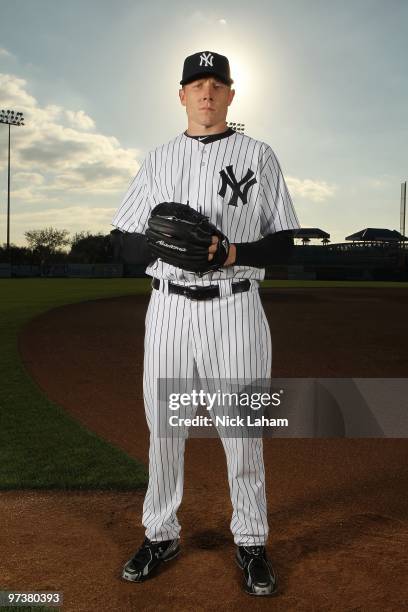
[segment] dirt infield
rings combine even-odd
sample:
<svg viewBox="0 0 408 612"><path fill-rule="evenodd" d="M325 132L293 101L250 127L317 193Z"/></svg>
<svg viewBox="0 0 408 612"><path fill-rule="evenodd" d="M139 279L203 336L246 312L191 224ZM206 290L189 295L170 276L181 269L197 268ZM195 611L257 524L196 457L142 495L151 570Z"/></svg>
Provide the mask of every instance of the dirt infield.
<svg viewBox="0 0 408 612"><path fill-rule="evenodd" d="M185 468L185 492L179 516L182 527L182 555L154 579L138 586L119 580L121 566L142 539L141 514L144 492L125 493L83 492L8 492L1 495L0 515L9 538L2 545L6 583L17 588L63 590L66 610L206 610L247 608L251 610L402 610L408 598L407 574L408 570L408 440L280 439L264 440L270 532L268 548L280 579L280 595L273 599L255 600L241 592L241 575L233 560L234 549L229 527L231 509L223 450L218 439L192 439L187 442ZM147 464L148 438L144 415L141 383L146 297L132 296L60 307L31 321L20 337L19 349L25 366L46 394L89 428ZM276 289L263 291L263 302L273 334L273 375L311 377L406 377L408 369L407 335L402 332L408 298L407 290L339 289Z"/></svg>

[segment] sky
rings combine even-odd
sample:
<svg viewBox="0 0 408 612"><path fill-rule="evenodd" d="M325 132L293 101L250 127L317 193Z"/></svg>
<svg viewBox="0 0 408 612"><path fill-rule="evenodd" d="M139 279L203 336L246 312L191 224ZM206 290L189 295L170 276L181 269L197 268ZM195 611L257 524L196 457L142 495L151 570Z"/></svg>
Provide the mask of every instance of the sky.
<svg viewBox="0 0 408 612"><path fill-rule="evenodd" d="M147 152L185 131L188 119L177 95L185 56L205 49L228 55L236 92L227 120L245 123L245 133L270 145L279 160L302 227L318 227L330 233L332 242L343 242L346 236L368 226L399 230L400 183L408 179L408 38L408 2L404 0L262 0L225 2L98 0L0 0L0 109L24 112L25 126L11 128L11 243L26 246L24 231L52 226L69 231L71 237L79 231L110 233L111 220ZM0 123L0 245L6 241L8 127Z"/></svg>

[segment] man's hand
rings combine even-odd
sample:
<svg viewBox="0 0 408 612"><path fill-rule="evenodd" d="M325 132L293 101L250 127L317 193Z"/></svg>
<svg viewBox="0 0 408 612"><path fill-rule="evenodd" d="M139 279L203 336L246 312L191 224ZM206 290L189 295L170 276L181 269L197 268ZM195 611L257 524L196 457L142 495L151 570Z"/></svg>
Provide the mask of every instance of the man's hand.
<svg viewBox="0 0 408 612"><path fill-rule="evenodd" d="M234 244L230 244L227 260L224 262L223 267L227 267L233 265L236 259L236 248ZM210 262L213 258L213 254L217 251L218 236L212 236L212 245L208 248L209 254L208 259Z"/></svg>
<svg viewBox="0 0 408 612"><path fill-rule="evenodd" d="M201 277L213 271L221 269L227 259L229 251L229 238L211 222L209 218L187 205L176 202L161 202L152 209L148 222L148 226L145 232L149 249L153 257L171 265L189 271L194 272ZM219 240L210 260L208 247L212 245L212 236L217 236Z"/></svg>

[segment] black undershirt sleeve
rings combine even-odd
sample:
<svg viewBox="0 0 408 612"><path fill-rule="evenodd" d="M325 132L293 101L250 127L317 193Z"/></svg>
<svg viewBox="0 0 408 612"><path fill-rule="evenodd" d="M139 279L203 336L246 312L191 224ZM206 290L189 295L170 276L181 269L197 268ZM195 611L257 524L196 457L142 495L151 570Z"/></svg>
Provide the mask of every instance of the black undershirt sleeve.
<svg viewBox="0 0 408 612"><path fill-rule="evenodd" d="M243 243L239 243L235 244L236 248L236 260L234 265L245 265L263 268L267 265L276 264L284 265L288 263L294 251L294 242L291 230L288 231L284 230L267 236L255 242Z"/></svg>
<svg viewBox="0 0 408 612"><path fill-rule="evenodd" d="M127 264L134 264L147 266L157 258L151 253L147 243L147 237L143 234L128 232L123 232L120 234L111 235L111 239L112 243L116 243L118 248L119 248L121 260Z"/></svg>
<svg viewBox="0 0 408 612"><path fill-rule="evenodd" d="M263 268L267 265L276 264L284 265L288 263L294 250L294 243L291 232L281 231L267 236L255 242L241 243L236 243L236 260L234 265L245 265L255 267ZM130 233L124 233L122 236L122 258L125 263L133 263L146 266L156 259L151 253L147 244L147 240L146 235Z"/></svg>

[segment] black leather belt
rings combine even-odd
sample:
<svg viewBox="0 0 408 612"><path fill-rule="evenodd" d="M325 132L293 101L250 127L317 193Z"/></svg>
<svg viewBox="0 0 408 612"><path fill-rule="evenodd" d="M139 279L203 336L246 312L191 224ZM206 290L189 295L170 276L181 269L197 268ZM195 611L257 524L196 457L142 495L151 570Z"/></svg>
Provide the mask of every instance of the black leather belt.
<svg viewBox="0 0 408 612"><path fill-rule="evenodd" d="M169 281L168 284L168 289L169 293L179 294L193 300L203 300L212 299L220 296L219 286L201 286L197 285L183 286L175 284ZM249 291L251 284L249 278L232 284L232 294ZM151 284L154 289L158 290L160 287L160 280L154 277Z"/></svg>

